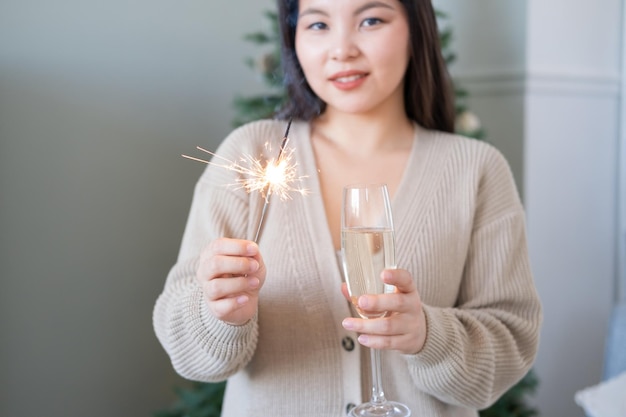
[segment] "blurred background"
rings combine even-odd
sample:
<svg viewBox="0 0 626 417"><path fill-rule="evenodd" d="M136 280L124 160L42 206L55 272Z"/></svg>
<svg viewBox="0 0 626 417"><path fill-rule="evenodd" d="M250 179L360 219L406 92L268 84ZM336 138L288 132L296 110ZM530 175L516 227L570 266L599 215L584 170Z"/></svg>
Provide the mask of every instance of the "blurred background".
<svg viewBox="0 0 626 417"><path fill-rule="evenodd" d="M173 371L154 335L151 322L152 306L176 257L194 185L204 166L179 157L200 145L214 150L232 127L234 97L256 94L265 88L259 76L243 64L247 57L259 56L259 49L242 38L247 33L268 29L262 11L274 8L273 0L181 1L1 0L0 5L0 341L0 415L8 417L70 417L147 416L173 402L173 387L185 384ZM532 264L546 314L536 370L540 385L534 399L542 416L584 416L572 399L576 391L599 382L602 376L604 344L611 305L625 298L624 113L621 92L626 79L622 58L624 33L623 0L572 3L566 0L434 0L436 8L448 13L458 59L450 72L470 92L470 109L480 117L488 139L508 157L526 206Z"/></svg>

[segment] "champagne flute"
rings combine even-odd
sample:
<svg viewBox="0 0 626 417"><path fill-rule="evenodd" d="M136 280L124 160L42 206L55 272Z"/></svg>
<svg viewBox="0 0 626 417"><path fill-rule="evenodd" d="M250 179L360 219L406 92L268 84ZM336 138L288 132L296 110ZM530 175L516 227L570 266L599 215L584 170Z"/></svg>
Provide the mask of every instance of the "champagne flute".
<svg viewBox="0 0 626 417"><path fill-rule="evenodd" d="M341 223L341 246L344 274L350 298L358 313L364 320L384 317L387 313L374 314L360 309L357 304L358 297L364 294L380 294L393 291L393 287L384 284L380 276L383 269L392 269L396 267L395 262L394 233L390 201L386 184L363 184L344 187L343 192ZM359 405L351 410L350 417L408 417L412 413L405 404L386 400L382 387L380 351L376 349L371 349L372 379L372 395L370 401Z"/></svg>

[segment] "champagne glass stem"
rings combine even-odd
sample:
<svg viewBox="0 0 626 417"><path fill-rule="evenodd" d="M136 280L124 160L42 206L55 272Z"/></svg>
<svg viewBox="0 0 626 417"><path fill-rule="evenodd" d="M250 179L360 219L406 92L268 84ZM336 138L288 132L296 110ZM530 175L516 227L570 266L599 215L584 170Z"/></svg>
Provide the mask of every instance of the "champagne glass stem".
<svg viewBox="0 0 626 417"><path fill-rule="evenodd" d="M382 385L382 374L381 365L380 350L376 349L370 349L371 362L372 370L372 396L370 402L377 405L382 405L386 401L383 390Z"/></svg>

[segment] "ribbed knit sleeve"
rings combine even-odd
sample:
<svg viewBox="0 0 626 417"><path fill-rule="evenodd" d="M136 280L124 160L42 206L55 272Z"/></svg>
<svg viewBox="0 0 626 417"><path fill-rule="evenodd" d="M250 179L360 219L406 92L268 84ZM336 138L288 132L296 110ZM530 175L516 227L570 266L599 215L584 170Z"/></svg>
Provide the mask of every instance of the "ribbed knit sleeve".
<svg viewBox="0 0 626 417"><path fill-rule="evenodd" d="M419 354L406 356L411 376L418 388L446 403L480 409L490 405L528 371L536 355L541 314L541 309L533 282L527 251L524 214L509 167L500 153L488 145L482 144L469 148L473 156L464 158L474 170L444 175L453 179L466 175L464 188L471 190L474 182L474 195L469 197L454 193L446 194L446 205L468 206L466 211L474 216L467 231L457 228L455 240L459 247L466 247L465 255L455 259L453 252L440 252L449 258L438 263L447 266L446 270L454 272L457 263L461 272L458 290L453 307L424 304L427 323L427 340ZM443 289L446 284L441 280L432 284ZM451 169L464 169L464 165L456 162ZM453 275L444 279L454 282Z"/></svg>
<svg viewBox="0 0 626 417"><path fill-rule="evenodd" d="M252 203L249 194L237 186L242 177L240 173L218 166L240 161L241 155L261 158L263 150L263 142L270 133L263 130L263 124L257 123L235 130L221 145L212 161L213 165L209 165L197 183L177 263L170 271L163 291L156 303L153 315L153 323L157 337L170 357L175 370L186 378L202 381L221 381L245 367L253 356L258 338L258 324L256 318L241 326L228 325L212 316L205 301L200 287L195 278L200 253L209 242L219 237L245 238L251 239L254 233L253 226L257 210L249 204L258 204L256 197Z"/></svg>

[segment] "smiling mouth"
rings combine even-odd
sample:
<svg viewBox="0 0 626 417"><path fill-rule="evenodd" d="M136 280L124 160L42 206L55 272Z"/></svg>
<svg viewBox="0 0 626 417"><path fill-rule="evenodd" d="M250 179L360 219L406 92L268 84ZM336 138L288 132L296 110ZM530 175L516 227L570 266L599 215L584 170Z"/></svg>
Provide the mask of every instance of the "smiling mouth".
<svg viewBox="0 0 626 417"><path fill-rule="evenodd" d="M332 79L333 82L344 83L348 83L353 82L362 78L365 77L365 74L354 74L354 75L338 77Z"/></svg>

